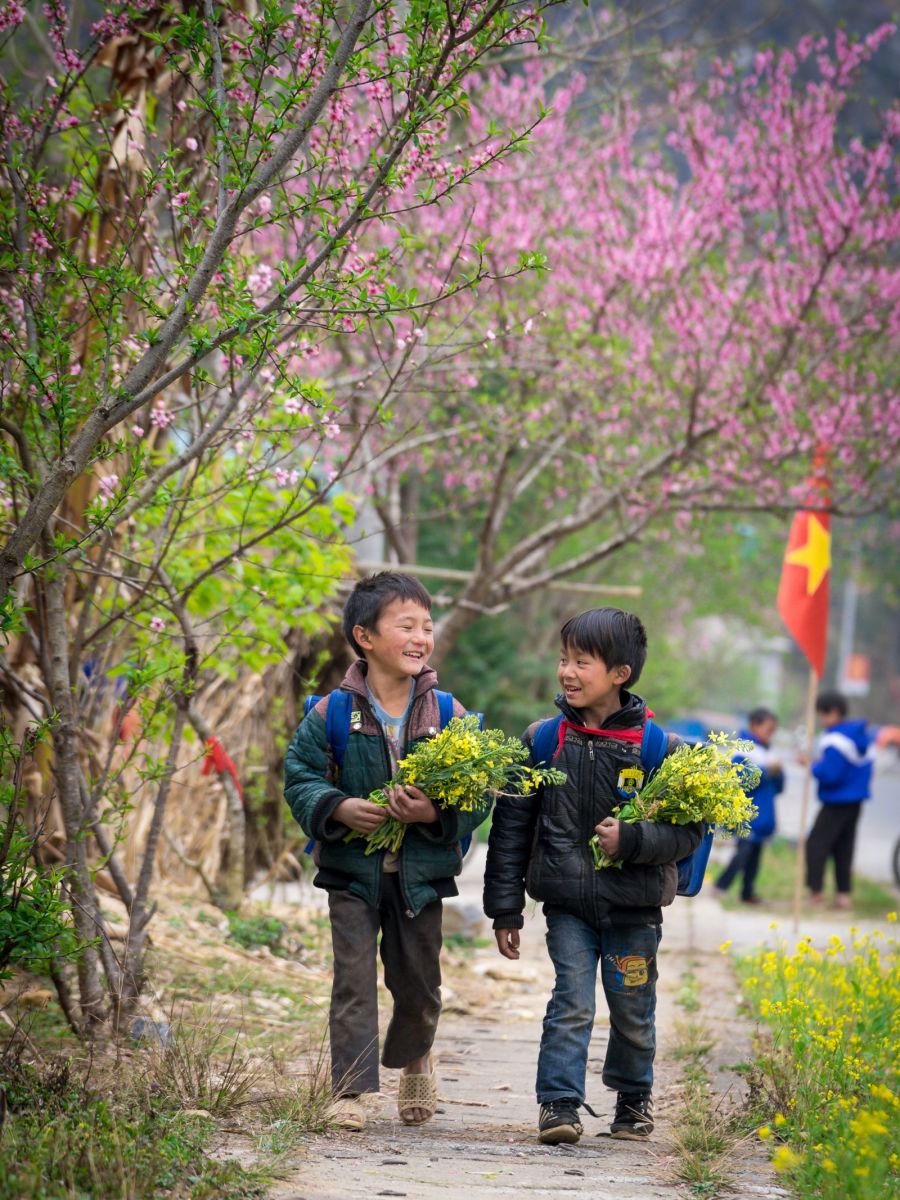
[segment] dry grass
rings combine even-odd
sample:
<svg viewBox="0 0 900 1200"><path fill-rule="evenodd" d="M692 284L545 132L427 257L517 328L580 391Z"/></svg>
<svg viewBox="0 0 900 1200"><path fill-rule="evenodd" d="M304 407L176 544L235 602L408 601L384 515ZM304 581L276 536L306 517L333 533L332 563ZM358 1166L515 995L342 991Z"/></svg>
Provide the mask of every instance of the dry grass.
<svg viewBox="0 0 900 1200"><path fill-rule="evenodd" d="M716 1041L703 1021L702 1007L695 976L688 970L684 973L677 1001L688 1015L675 1023L677 1047L672 1055L682 1063L681 1109L672 1123L671 1143L677 1162L675 1173L680 1180L690 1185L692 1193L699 1197L711 1197L728 1194L733 1170L743 1148L752 1140L741 1127L739 1116L727 1095L717 1096L710 1084L708 1060Z"/></svg>
<svg viewBox="0 0 900 1200"><path fill-rule="evenodd" d="M226 1117L254 1100L266 1075L263 1065L242 1049L243 1032L230 1027L211 1007L198 1022L191 1024L174 1024L164 1042L154 1038L145 1051L144 1076L150 1091L174 1107L191 1110L201 1109L216 1117Z"/></svg>

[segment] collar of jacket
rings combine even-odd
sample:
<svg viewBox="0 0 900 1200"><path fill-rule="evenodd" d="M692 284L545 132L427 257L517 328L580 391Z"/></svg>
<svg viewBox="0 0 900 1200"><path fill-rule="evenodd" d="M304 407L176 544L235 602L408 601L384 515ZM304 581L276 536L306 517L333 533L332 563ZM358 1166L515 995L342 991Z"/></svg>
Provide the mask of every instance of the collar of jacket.
<svg viewBox="0 0 900 1200"><path fill-rule="evenodd" d="M654 715L647 707L643 699L639 696L623 689L621 693L622 706L605 720L599 728L598 732L642 729L645 721ZM562 693L556 696L555 702L567 722L582 729L586 728L581 712L569 705Z"/></svg>
<svg viewBox="0 0 900 1200"><path fill-rule="evenodd" d="M415 687L406 738L412 740L437 734L440 720L437 698L431 695L437 684L437 672L426 664L415 678ZM381 734L381 727L370 706L366 680L368 667L365 660L358 660L348 669L339 687L359 697L362 720L360 731L369 734Z"/></svg>

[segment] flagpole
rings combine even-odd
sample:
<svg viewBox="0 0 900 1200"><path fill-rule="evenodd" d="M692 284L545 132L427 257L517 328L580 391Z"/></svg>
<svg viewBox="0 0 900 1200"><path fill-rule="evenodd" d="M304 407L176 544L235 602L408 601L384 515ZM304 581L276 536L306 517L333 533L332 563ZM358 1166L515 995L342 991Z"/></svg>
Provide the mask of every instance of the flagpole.
<svg viewBox="0 0 900 1200"><path fill-rule="evenodd" d="M815 705L818 681L818 677L811 666L809 676L806 710L805 761L801 800L800 823L796 854L793 908L793 923L795 936L799 930L800 912L804 877L806 834L811 784L811 765L813 757L813 745L815 733Z"/></svg>

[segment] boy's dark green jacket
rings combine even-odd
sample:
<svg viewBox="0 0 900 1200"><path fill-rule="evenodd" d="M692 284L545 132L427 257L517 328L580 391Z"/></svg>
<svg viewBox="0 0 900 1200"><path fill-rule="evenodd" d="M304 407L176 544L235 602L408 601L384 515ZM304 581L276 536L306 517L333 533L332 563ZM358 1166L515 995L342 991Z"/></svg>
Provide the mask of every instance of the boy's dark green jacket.
<svg viewBox="0 0 900 1200"><path fill-rule="evenodd" d="M340 778L327 741L325 719L329 697L324 697L301 722L288 749L285 765L285 796L293 815L305 833L317 840L315 885L331 890L346 890L375 906L380 899L385 851L365 855L366 842L362 837L345 842L349 829L333 817L334 810L347 796L365 797L391 779L390 757L383 731L369 703L366 685L367 664L360 660L350 668L340 686L354 696L353 710L360 718L352 721ZM417 915L423 907L437 899L458 894L454 878L461 870L462 858L459 839L483 822L490 806L487 800L484 808L464 813L452 808L440 809L438 822L409 825L399 853L399 878L409 917ZM407 730L407 753L418 741L436 734L440 727L435 671L426 665L418 675ZM463 716L466 710L454 700L454 715Z"/></svg>

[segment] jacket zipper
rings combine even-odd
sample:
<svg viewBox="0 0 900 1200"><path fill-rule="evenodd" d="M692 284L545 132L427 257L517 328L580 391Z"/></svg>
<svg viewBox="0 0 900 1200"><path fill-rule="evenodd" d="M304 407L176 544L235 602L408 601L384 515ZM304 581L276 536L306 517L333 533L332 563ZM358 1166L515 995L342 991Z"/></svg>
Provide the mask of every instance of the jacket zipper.
<svg viewBox="0 0 900 1200"><path fill-rule="evenodd" d="M588 773L588 787L586 788L585 823L583 834L586 846L594 832L593 818L595 781L593 737L585 733L588 751L588 761L586 765ZM587 872L583 878L583 885L584 893L582 897L583 911L593 911L594 899L593 872L589 852Z"/></svg>
<svg viewBox="0 0 900 1200"><path fill-rule="evenodd" d="M412 908L405 881L405 864L402 849L398 853L398 874L401 894L405 905L405 917L412 919L416 915ZM380 722L372 712L373 718L378 726L381 736L382 745L388 780L392 775L390 755L385 734ZM381 852L381 869L379 873L377 892L377 905L380 905L383 890L384 862L387 854L386 850ZM414 696L407 724L407 731L412 723L412 715L419 697ZM367 705L369 697L365 697Z"/></svg>
<svg viewBox="0 0 900 1200"><path fill-rule="evenodd" d="M391 778L390 756L384 731L371 709L367 695L360 693L360 698L366 705L374 722L378 727L381 739L383 758L387 773L387 778ZM383 893L384 863L387 854L387 850L381 850L379 854L380 867L377 880L375 899L375 908L380 907Z"/></svg>

